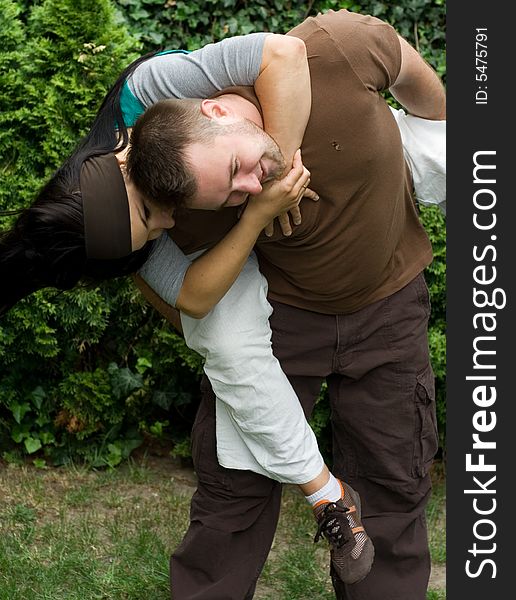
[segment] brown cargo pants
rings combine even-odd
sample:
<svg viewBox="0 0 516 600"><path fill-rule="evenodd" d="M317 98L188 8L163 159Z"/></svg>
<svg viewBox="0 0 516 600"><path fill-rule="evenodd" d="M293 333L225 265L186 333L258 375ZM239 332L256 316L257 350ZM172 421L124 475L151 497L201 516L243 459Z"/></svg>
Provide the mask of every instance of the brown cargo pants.
<svg viewBox="0 0 516 600"><path fill-rule="evenodd" d="M428 470L437 448L437 437L433 376L428 354L427 325L430 308L424 276L420 275L402 290L357 312L347 315L324 315L273 302L274 312L271 318L274 350L299 397L307 416L311 414L322 383L326 378L330 398L333 445L333 472L360 492L362 500L363 522L375 545L376 555L372 571L362 582L348 587L332 577L337 598L344 600L425 600L430 567L424 509L432 489ZM191 524L183 541L171 558L171 587L173 600L250 600L253 596L256 583L272 543L280 507L281 484L251 472L226 469L218 465L216 457L214 399L208 381L203 381L203 397L193 429L193 459L199 482L191 503Z"/></svg>

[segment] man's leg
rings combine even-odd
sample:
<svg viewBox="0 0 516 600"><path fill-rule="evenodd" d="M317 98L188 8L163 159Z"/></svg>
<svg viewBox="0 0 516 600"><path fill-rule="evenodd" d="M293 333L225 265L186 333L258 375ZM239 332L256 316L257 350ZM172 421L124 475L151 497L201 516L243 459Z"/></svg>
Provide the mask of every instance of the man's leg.
<svg viewBox="0 0 516 600"><path fill-rule="evenodd" d="M375 545L376 555L371 573L360 583L347 587L334 577L334 584L339 600L425 600L430 569L430 563L424 510L432 490L428 470L437 448L437 439L433 374L429 362L427 336L429 308L427 290L422 276L418 276L414 281L392 296L352 315L339 317L340 347L336 357L336 370L340 373L328 379L332 410L334 472L348 481L361 494L364 525Z"/></svg>
<svg viewBox="0 0 516 600"><path fill-rule="evenodd" d="M171 592L173 600L250 600L253 596L256 583L271 546L278 519L282 485L256 473L223 468L218 464L215 445L215 398L206 380L202 387L203 397L192 433L192 450L194 465L198 478L198 486L191 503L190 526L181 544L173 554L170 563Z"/></svg>
<svg viewBox="0 0 516 600"><path fill-rule="evenodd" d="M363 523L375 546L376 554L371 573L360 583L350 586L334 581L337 597L341 600L421 600L425 598L430 566L424 511L430 492L429 465L437 447L433 377L429 363L426 329L429 313L428 294L423 278L419 277L396 294L351 315L340 316L320 315L273 302L274 312L271 318L274 350L308 414L312 402L303 402L303 387L319 376L327 376L332 405L334 473L361 494Z"/></svg>

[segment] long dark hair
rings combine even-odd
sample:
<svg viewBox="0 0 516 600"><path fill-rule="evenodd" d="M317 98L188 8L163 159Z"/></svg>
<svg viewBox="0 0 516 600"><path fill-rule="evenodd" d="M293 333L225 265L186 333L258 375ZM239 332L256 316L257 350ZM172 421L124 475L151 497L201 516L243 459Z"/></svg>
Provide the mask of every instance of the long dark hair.
<svg viewBox="0 0 516 600"><path fill-rule="evenodd" d="M4 314L17 302L32 292L45 287L53 287L63 290L70 289L80 282L92 283L133 273L144 263L149 254L152 243L148 243L140 250L120 259L104 260L87 259L85 251L83 209L80 185L80 172L83 162L89 158L127 147L129 139L128 129L124 121L120 104L120 96L126 80L138 65L157 53L153 52L143 56L131 63L121 74L102 102L89 133L81 140L73 153L44 186L30 206L21 210L11 230L0 234L0 280L2 284L0 294L0 315Z"/></svg>
<svg viewBox="0 0 516 600"><path fill-rule="evenodd" d="M128 145L129 139L128 127L124 120L120 103L120 98L125 82L140 64L159 53L161 51L154 51L141 56L125 68L104 98L88 134L80 141L74 154L79 154L95 148L110 148L105 151L110 152L116 148L123 149Z"/></svg>

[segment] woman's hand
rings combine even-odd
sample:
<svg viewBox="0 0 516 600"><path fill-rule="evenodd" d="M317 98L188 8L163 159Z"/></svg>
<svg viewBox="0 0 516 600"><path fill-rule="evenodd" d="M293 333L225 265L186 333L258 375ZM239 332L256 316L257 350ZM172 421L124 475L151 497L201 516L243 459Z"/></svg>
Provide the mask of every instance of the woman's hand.
<svg viewBox="0 0 516 600"><path fill-rule="evenodd" d="M293 166L287 175L281 179L265 184L261 193L255 196L251 196L241 218L254 220L259 223L260 229L265 229L266 235L272 235L274 218L278 217L284 235L290 235L292 231L288 212L291 214L294 224L298 224L302 221L298 205L303 195L318 201L318 195L308 188L310 180L310 173L302 163L300 149L294 154Z"/></svg>
<svg viewBox="0 0 516 600"><path fill-rule="evenodd" d="M277 217L283 235L288 236L292 235L292 228L290 220L291 218L294 225L298 225L302 222L301 213L299 206L297 206L282 214ZM306 188L299 201L302 197L306 197L316 201L320 200L317 193L309 188ZM274 227L274 219L263 229L266 236L270 237L273 235Z"/></svg>

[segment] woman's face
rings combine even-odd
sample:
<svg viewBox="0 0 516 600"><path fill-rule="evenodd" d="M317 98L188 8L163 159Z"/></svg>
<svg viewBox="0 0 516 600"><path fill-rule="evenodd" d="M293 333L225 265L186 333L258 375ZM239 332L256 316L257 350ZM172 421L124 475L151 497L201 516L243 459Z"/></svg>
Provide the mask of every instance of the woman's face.
<svg viewBox="0 0 516 600"><path fill-rule="evenodd" d="M124 175L129 204L131 225L131 230L132 250L135 251L143 247L148 240L152 240L158 238L164 230L172 228L175 224L174 213L174 209L164 209L152 203L140 193L128 177Z"/></svg>
<svg viewBox="0 0 516 600"><path fill-rule="evenodd" d="M133 252L142 248L148 240L157 239L165 229L170 229L175 225L174 212L174 208L166 209L159 207L151 202L138 190L129 177L126 170L126 157L128 148L126 147L122 151L115 153L123 176L127 192L130 212L132 249Z"/></svg>

